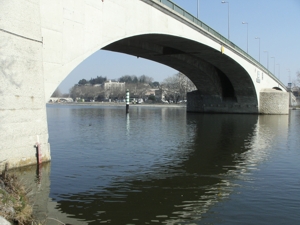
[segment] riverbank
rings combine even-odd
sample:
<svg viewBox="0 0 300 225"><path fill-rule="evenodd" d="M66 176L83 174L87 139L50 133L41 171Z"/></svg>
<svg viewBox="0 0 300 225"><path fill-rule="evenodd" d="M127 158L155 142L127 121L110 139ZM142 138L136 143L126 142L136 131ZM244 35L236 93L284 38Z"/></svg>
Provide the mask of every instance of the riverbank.
<svg viewBox="0 0 300 225"><path fill-rule="evenodd" d="M8 224L12 223L21 224L32 224L33 220L33 216L32 215L33 211L28 195L30 191L23 186L19 178L15 175L7 172L7 165L5 169L0 176L0 216L1 224Z"/></svg>

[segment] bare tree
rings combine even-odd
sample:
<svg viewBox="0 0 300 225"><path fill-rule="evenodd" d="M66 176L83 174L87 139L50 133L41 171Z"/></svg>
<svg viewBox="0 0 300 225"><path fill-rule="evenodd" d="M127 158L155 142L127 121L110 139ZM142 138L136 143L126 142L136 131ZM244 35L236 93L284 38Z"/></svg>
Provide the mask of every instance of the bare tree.
<svg viewBox="0 0 300 225"><path fill-rule="evenodd" d="M145 95L149 90L151 88L149 84L150 83L138 83L136 86L136 95L140 98L141 98L145 99Z"/></svg>
<svg viewBox="0 0 300 225"><path fill-rule="evenodd" d="M71 99L72 97L74 101L77 98L84 98L84 87L86 86L82 85L75 85L70 89L70 93Z"/></svg>
<svg viewBox="0 0 300 225"><path fill-rule="evenodd" d="M70 97L74 99L79 98L84 99L88 101L92 100L96 100L99 99L99 96L103 95L104 90L102 89L104 88L99 85L74 85L70 90Z"/></svg>
<svg viewBox="0 0 300 225"><path fill-rule="evenodd" d="M88 100L92 100L95 101L101 93L103 89L101 86L91 86L87 88L86 89L86 97Z"/></svg>
<svg viewBox="0 0 300 225"><path fill-rule="evenodd" d="M296 82L299 86L300 84L300 71L298 71L297 74Z"/></svg>
<svg viewBox="0 0 300 225"><path fill-rule="evenodd" d="M194 84L190 81L188 77L181 73L178 73L174 75L174 76L166 78L163 82L161 86L162 91L166 94L165 95L166 100L170 101L171 100L177 103L179 99L186 99L186 93L191 91L196 90L196 88Z"/></svg>
<svg viewBox="0 0 300 225"><path fill-rule="evenodd" d="M120 79L121 80L126 82L125 84L125 88L130 90L130 93L132 93L132 95L138 98L145 98L145 94L148 92L151 87L151 85L153 82L153 78L149 77L145 75L143 75L139 77L133 76L125 76Z"/></svg>

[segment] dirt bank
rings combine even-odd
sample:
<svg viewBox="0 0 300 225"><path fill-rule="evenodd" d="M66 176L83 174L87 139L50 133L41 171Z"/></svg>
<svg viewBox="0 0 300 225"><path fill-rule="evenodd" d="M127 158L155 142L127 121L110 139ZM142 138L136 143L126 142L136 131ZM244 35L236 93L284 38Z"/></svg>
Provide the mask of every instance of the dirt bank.
<svg viewBox="0 0 300 225"><path fill-rule="evenodd" d="M27 190L22 184L19 178L13 174L9 174L7 171L7 165L5 169L0 176L0 217L2 217L8 221L13 223L20 224L30 224L33 222L32 211L32 207L29 203L28 193L31 191Z"/></svg>

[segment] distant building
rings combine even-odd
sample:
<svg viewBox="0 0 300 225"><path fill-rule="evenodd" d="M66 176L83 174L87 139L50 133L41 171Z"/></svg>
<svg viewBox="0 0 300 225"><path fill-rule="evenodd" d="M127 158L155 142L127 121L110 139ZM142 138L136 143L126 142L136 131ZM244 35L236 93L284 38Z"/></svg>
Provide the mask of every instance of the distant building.
<svg viewBox="0 0 300 225"><path fill-rule="evenodd" d="M119 82L108 80L110 81L106 81L102 84L105 94L105 98L110 98L116 96L117 96L121 93L125 93L125 82Z"/></svg>
<svg viewBox="0 0 300 225"><path fill-rule="evenodd" d="M155 95L154 96L156 95L156 91L158 91L158 89L148 89L146 93L145 92L145 96Z"/></svg>
<svg viewBox="0 0 300 225"><path fill-rule="evenodd" d="M155 94L154 94L156 98L157 99L162 100L160 99L164 99L164 95L162 90L160 89L155 89Z"/></svg>
<svg viewBox="0 0 300 225"><path fill-rule="evenodd" d="M117 82L109 80L110 81L105 81L103 84L104 91L105 90L113 90L124 91L125 93L125 82Z"/></svg>

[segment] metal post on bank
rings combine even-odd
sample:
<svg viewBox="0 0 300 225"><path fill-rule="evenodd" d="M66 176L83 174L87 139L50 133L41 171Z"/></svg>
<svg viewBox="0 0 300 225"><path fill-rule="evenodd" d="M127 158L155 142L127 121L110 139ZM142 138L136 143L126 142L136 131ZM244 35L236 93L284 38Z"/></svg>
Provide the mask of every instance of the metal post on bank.
<svg viewBox="0 0 300 225"><path fill-rule="evenodd" d="M128 88L126 91L126 114L130 113L129 112L129 101L130 97L129 90Z"/></svg>

